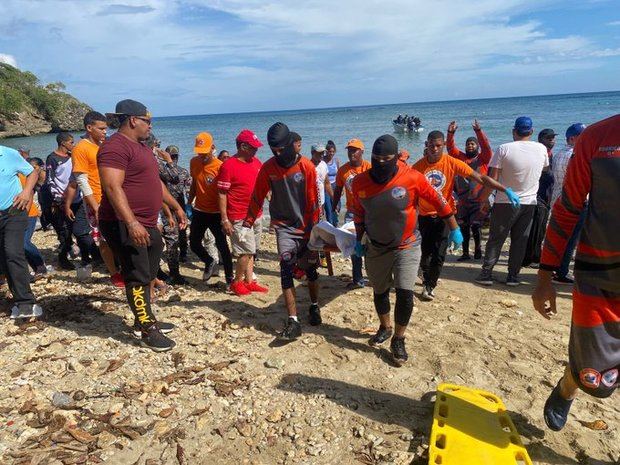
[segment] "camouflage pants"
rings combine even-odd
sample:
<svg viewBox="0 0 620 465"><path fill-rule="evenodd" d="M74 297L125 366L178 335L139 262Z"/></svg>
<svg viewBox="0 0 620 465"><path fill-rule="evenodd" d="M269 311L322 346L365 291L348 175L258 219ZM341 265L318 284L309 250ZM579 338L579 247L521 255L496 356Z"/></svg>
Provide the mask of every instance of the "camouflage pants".
<svg viewBox="0 0 620 465"><path fill-rule="evenodd" d="M169 272L172 274L178 274L179 268L179 232L178 225L175 224L172 228L167 219L164 214L163 219L163 237L165 245L164 258L168 265Z"/></svg>

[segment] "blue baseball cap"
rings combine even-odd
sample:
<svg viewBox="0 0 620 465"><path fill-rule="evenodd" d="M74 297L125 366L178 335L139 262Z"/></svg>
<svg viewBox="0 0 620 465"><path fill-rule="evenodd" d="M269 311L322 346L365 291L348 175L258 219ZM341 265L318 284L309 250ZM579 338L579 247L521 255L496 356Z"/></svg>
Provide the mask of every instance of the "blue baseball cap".
<svg viewBox="0 0 620 465"><path fill-rule="evenodd" d="M585 129L586 125L582 123L575 123L568 127L566 131L566 137L567 139L571 137L580 135Z"/></svg>
<svg viewBox="0 0 620 465"><path fill-rule="evenodd" d="M532 131L533 127L533 123L531 118L526 116L522 116L515 119L514 129L520 134L526 134Z"/></svg>

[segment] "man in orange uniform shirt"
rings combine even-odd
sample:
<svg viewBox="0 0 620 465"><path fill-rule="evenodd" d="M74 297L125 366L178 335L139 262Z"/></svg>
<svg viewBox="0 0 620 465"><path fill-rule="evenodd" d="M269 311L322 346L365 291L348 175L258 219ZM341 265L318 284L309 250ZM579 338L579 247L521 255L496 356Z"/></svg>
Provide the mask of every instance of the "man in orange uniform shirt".
<svg viewBox="0 0 620 465"><path fill-rule="evenodd" d="M333 202L335 212L339 214L341 196L344 189L346 196L346 205L347 211L345 217L345 223L353 220L353 213L350 209L353 203L351 187L353 181L356 176L370 169L371 165L369 162L363 159L364 145L360 139L351 139L346 146L348 153L349 161L338 169L336 180L336 187L334 191ZM353 281L350 285L351 288L361 288L365 286L366 282L363 278L362 268L363 264L361 257L351 255L352 267L352 273Z"/></svg>
<svg viewBox="0 0 620 465"><path fill-rule="evenodd" d="M422 173L436 190L441 193L448 203L453 213L456 213L455 203L453 195L455 177L460 176L497 190L504 191L515 207L519 204L518 198L510 188L506 188L501 184L489 177L478 173L465 163L444 153L445 138L441 131L433 131L428 134L424 156L412 167ZM419 207L419 225L422 238L422 252L421 265L424 281L421 299L429 301L435 298L434 291L442 269L448 245L448 230L434 206L421 199Z"/></svg>
<svg viewBox="0 0 620 465"><path fill-rule="evenodd" d="M225 271L225 278L228 285L233 284L233 273L232 258L226 237L222 229L222 221L218 201L217 177L219 173L222 162L216 157L215 148L211 134L207 132L202 132L196 136L194 151L197 155L190 160L190 173L192 180L188 200L190 206L194 201L190 233L190 249L204 262L203 280L208 281L211 277L218 260L217 256L211 257L203 245L204 233L209 229L215 238L216 246L222 258Z"/></svg>

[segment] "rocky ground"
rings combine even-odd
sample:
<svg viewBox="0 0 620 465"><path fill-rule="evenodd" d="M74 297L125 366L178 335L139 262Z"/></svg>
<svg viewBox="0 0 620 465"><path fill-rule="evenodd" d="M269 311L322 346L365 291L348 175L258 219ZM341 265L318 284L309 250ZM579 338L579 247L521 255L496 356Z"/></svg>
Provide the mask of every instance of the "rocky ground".
<svg viewBox="0 0 620 465"><path fill-rule="evenodd" d="M148 465L169 464L426 464L434 391L441 381L473 386L494 392L502 398L535 464L620 464L619 409L616 398L600 400L583 396L575 403L568 426L559 434L545 428L541 413L547 395L564 369L570 321L569 289L563 289L559 315L549 323L534 312L529 301L535 271L524 271L525 285L512 290L500 284L488 289L471 284L480 264L462 264L449 257L434 303L417 302L408 334L409 364L399 369L391 365L387 350L371 348L366 340L377 325L370 289L346 291L349 262L335 258L336 277L321 276L323 325L317 329L304 324L305 332L299 341L281 347L273 340L284 319L273 236L268 236L257 272L271 292L243 299L227 294L219 278L207 285L199 281L201 270L192 263L182 270L192 279L192 286L172 290L156 304L160 318L177 324L175 350L159 355L137 345L127 326L132 323L123 292L111 287L101 272L86 282L76 282L75 273L61 272L33 285L46 314L44 321L17 327L9 320L6 300L0 326L0 463L37 465L99 463ZM37 233L35 239L50 259L55 238L49 233ZM308 301L303 285L297 287L303 322ZM504 261L498 267L498 276L505 274Z"/></svg>

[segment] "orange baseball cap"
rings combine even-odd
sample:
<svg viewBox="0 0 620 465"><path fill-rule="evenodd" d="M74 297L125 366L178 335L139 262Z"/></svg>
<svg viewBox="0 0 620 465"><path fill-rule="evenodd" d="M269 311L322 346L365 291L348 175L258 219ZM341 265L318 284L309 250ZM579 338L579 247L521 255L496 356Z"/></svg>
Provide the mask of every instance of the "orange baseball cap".
<svg viewBox="0 0 620 465"><path fill-rule="evenodd" d="M203 154L210 153L212 149L213 143L213 138L211 134L207 132L200 132L196 137L195 141L194 152L198 154Z"/></svg>
<svg viewBox="0 0 620 465"><path fill-rule="evenodd" d="M353 147L354 148L363 150L365 149L364 145L362 141L358 139L350 139L345 148Z"/></svg>

